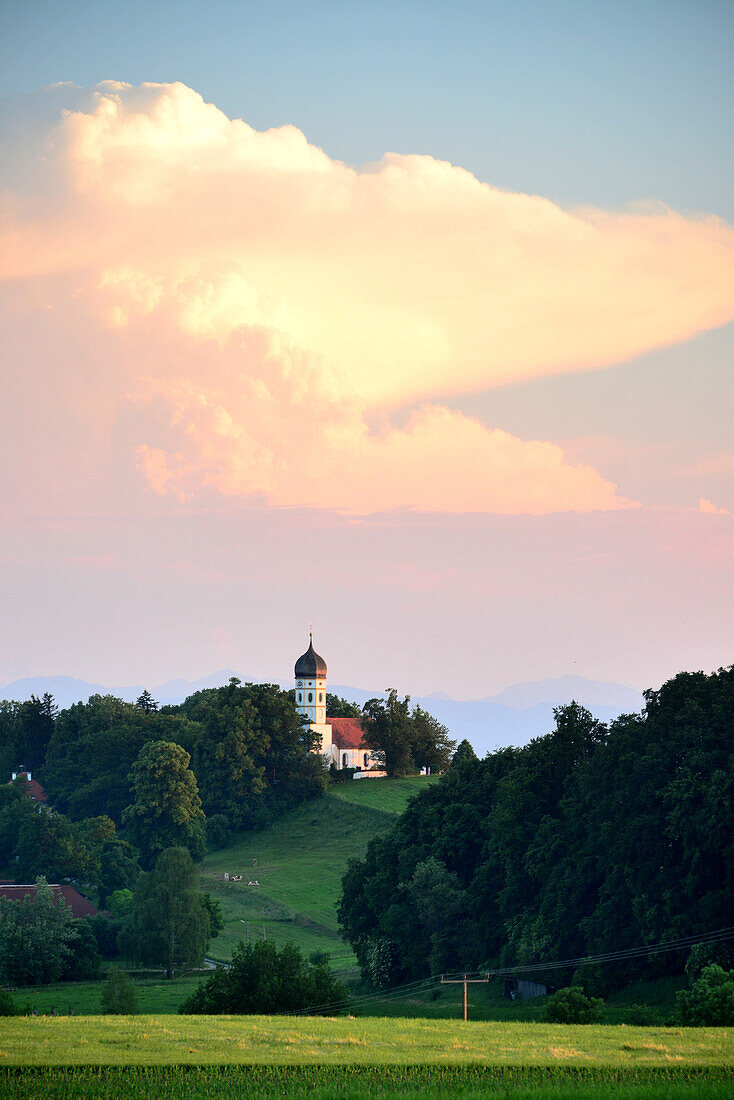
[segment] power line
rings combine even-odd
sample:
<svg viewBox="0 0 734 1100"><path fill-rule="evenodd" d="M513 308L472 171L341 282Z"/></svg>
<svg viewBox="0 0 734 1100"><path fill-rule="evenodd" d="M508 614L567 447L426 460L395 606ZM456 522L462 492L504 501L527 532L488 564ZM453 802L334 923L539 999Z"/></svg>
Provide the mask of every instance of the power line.
<svg viewBox="0 0 734 1100"><path fill-rule="evenodd" d="M359 1008L380 1001L388 1001L414 993L439 981L486 981L490 978L512 977L522 974L540 971L563 969L583 965L621 961L681 950L699 943L715 943L734 938L734 926L726 928L643 946L598 954L510 967L432 975L424 979L402 984L386 990L299 1009L282 1012L277 1015L311 1015L337 1012L345 1008Z"/></svg>

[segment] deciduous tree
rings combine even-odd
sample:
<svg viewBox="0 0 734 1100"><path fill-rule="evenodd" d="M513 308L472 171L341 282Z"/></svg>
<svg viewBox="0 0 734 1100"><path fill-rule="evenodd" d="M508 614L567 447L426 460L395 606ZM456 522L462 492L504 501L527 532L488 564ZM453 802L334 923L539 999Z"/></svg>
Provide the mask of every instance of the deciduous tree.
<svg viewBox="0 0 734 1100"><path fill-rule="evenodd" d="M204 817L195 776L189 767L190 755L181 746L172 742L156 741L147 744L142 748L132 770L135 801L123 811L123 821L134 844L138 847L147 866L163 851L174 846L183 846L198 857L204 852Z"/></svg>

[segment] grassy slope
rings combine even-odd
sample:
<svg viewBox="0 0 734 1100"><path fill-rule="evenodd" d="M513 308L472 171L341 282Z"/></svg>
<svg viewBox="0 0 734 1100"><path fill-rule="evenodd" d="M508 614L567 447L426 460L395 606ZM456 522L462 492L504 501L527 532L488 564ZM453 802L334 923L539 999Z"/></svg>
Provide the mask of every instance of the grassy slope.
<svg viewBox="0 0 734 1100"><path fill-rule="evenodd" d="M247 1064L352 1065L397 1064L461 1065L469 1062L500 1066L653 1067L734 1066L734 1032L730 1029L678 1029L441 1021L432 1020L275 1017L137 1017L5 1018L0 1021L0 1057L3 1065L96 1065Z"/></svg>
<svg viewBox="0 0 734 1100"><path fill-rule="evenodd" d="M243 833L232 846L209 855L201 864L203 887L222 903L226 928L211 945L212 957L228 959L234 946L245 934L247 920L252 938L266 936L281 944L291 939L307 952L319 949L331 952L334 969L353 967L353 954L339 935L335 907L349 858L362 857L371 838L389 829L412 795L425 787L432 779L420 778L405 780L364 780L334 785L323 798L302 805L263 831ZM223 872L244 875L242 883L224 883ZM258 879L259 887L247 886L249 879Z"/></svg>

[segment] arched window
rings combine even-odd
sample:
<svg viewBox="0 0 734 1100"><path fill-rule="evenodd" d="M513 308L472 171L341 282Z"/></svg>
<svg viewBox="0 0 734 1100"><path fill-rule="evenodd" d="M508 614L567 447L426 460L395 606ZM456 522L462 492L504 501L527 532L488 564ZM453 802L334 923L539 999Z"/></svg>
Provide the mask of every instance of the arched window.
<svg viewBox="0 0 734 1100"><path fill-rule="evenodd" d="M343 752L342 763L342 767L347 769L348 765L348 757L346 751L344 754Z"/></svg>
<svg viewBox="0 0 734 1100"><path fill-rule="evenodd" d="M319 693L319 702L323 702L323 693Z"/></svg>
<svg viewBox="0 0 734 1100"><path fill-rule="evenodd" d="M308 694L308 701L309 703L313 702L313 694L314 693L310 692Z"/></svg>
<svg viewBox="0 0 734 1100"><path fill-rule="evenodd" d="M297 701L300 703L302 700L302 696L301 692L298 692L297 697Z"/></svg>
<svg viewBox="0 0 734 1100"><path fill-rule="evenodd" d="M364 756L364 769L368 768L369 753L365 753Z"/></svg>

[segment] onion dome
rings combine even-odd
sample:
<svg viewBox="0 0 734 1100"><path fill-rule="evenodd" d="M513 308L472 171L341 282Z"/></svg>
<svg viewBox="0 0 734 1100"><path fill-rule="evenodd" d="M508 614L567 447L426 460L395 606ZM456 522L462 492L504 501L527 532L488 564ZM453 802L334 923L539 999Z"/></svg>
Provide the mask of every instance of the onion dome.
<svg viewBox="0 0 734 1100"><path fill-rule="evenodd" d="M312 634L310 634L310 641L308 650L298 659L295 665L295 677L298 679L326 679L327 671L326 663L322 657L316 653L313 647Z"/></svg>

